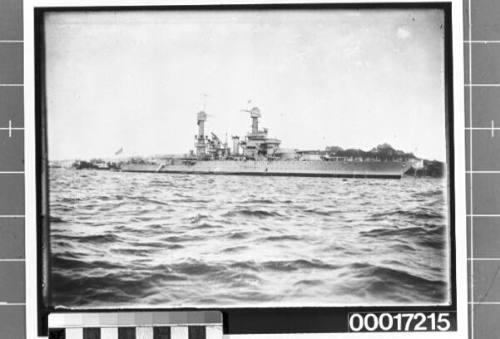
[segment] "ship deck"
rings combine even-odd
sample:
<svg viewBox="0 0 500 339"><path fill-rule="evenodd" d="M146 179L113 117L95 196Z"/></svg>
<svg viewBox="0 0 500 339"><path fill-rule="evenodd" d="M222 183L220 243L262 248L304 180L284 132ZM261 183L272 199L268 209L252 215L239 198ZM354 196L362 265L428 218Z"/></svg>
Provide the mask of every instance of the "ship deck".
<svg viewBox="0 0 500 339"><path fill-rule="evenodd" d="M198 161L191 164L181 164L177 163L173 164L127 164L121 167L121 171L126 172L163 173L183 174L214 175L270 176L307 177L357 178L400 179L409 167L409 163L395 162L343 162L309 161Z"/></svg>

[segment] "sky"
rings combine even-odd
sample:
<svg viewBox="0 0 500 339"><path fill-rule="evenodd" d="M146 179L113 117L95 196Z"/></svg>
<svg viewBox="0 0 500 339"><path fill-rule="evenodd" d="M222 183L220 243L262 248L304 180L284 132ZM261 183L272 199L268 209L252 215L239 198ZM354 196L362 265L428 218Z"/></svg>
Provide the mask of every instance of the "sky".
<svg viewBox="0 0 500 339"><path fill-rule="evenodd" d="M123 12L56 12L46 14L46 82L49 160L110 158L122 147L124 155L182 154L194 148L194 137L197 132L196 114L205 107L207 113L206 132L214 132L222 139L236 135L243 137L251 128L250 114L241 110L256 106L262 111L260 126L268 128L270 136L282 140L282 148L319 149L334 145L368 150L384 142L423 158L446 161L444 69L444 15L442 11L430 9L325 9L319 10L259 10Z"/></svg>

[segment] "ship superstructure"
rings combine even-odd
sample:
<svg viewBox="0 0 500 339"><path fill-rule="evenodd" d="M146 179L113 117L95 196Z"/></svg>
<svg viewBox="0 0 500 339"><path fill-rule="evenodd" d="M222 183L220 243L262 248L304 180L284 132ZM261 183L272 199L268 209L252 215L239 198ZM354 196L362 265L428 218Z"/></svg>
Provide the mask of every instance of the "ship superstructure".
<svg viewBox="0 0 500 339"><path fill-rule="evenodd" d="M337 177L392 178L401 178L406 171L411 167L415 160L403 157L397 157L393 159L374 157L357 157L333 156L323 151L304 151L280 148L281 140L268 136L268 128L259 129L259 119L262 115L258 106L244 111L250 114L251 122L251 130L242 140L238 135L233 135L231 148L228 144L227 137L223 142L216 134L206 135L205 124L209 115L203 110L197 113L198 133L195 137L194 148L187 156L165 158L153 163L127 163L122 165L121 171L138 172L185 173L200 174L304 176Z"/></svg>
<svg viewBox="0 0 500 339"><path fill-rule="evenodd" d="M200 111L197 115L198 135L195 136L195 142L196 158L202 160L226 159L230 152L226 142L222 143L218 136L211 132L211 139L205 133L205 123L208 115L204 111Z"/></svg>
<svg viewBox="0 0 500 339"><path fill-rule="evenodd" d="M195 137L195 141L194 145L196 158L200 160L216 160L237 159L256 160L279 159L279 155L278 151L281 141L275 138L268 137L268 128L259 129L259 120L261 113L259 107L253 107L252 109L243 111L250 113L252 124L251 130L241 142L238 135L232 136L232 148L228 147L227 141L223 142L216 134L211 133L211 138L205 134L205 124L208 115L204 111L200 111L197 115L198 134Z"/></svg>
<svg viewBox="0 0 500 339"><path fill-rule="evenodd" d="M268 131L266 128L259 130L258 120L261 116L261 113L258 107L254 107L250 110L247 110L250 114L252 121L252 129L250 133L248 133L244 141L240 142L240 144L243 150L243 156L247 159L256 160L273 159L277 159L277 151L279 148L281 141L275 138L268 137Z"/></svg>

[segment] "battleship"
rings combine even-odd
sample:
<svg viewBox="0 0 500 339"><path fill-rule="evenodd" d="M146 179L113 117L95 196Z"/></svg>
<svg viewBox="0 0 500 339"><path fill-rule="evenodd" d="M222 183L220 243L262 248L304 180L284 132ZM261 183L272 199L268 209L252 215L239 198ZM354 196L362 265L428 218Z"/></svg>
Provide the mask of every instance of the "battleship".
<svg viewBox="0 0 500 339"><path fill-rule="evenodd" d="M214 132L209 137L205 132L205 125L208 115L204 110L197 113L198 134L195 136L194 149L184 156L180 157L169 157L156 161L149 162L143 161L130 161L121 165L120 170L124 172L186 173L192 174L281 176L336 177L345 178L401 178L415 163L418 159L405 156L397 156L390 159L377 157L336 156L326 152L289 149L282 148L280 139L269 137L267 128L259 129L259 119L262 115L258 106L244 111L250 114L251 122L251 131L243 139L236 135L232 136L232 147L229 147L227 140L223 142Z"/></svg>

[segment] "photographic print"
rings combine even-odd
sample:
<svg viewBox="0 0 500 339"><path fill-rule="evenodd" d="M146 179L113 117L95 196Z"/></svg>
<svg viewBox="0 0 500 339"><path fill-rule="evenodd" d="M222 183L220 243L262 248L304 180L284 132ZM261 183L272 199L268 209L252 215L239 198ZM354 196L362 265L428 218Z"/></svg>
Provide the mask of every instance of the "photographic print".
<svg viewBox="0 0 500 339"><path fill-rule="evenodd" d="M44 42L43 61L50 226L50 275L52 306L67 308L135 307L307 307L429 305L451 304L450 252L451 206L450 179L450 142L445 69L445 11L431 8L350 7L342 8L248 8L48 11L43 16Z"/></svg>

